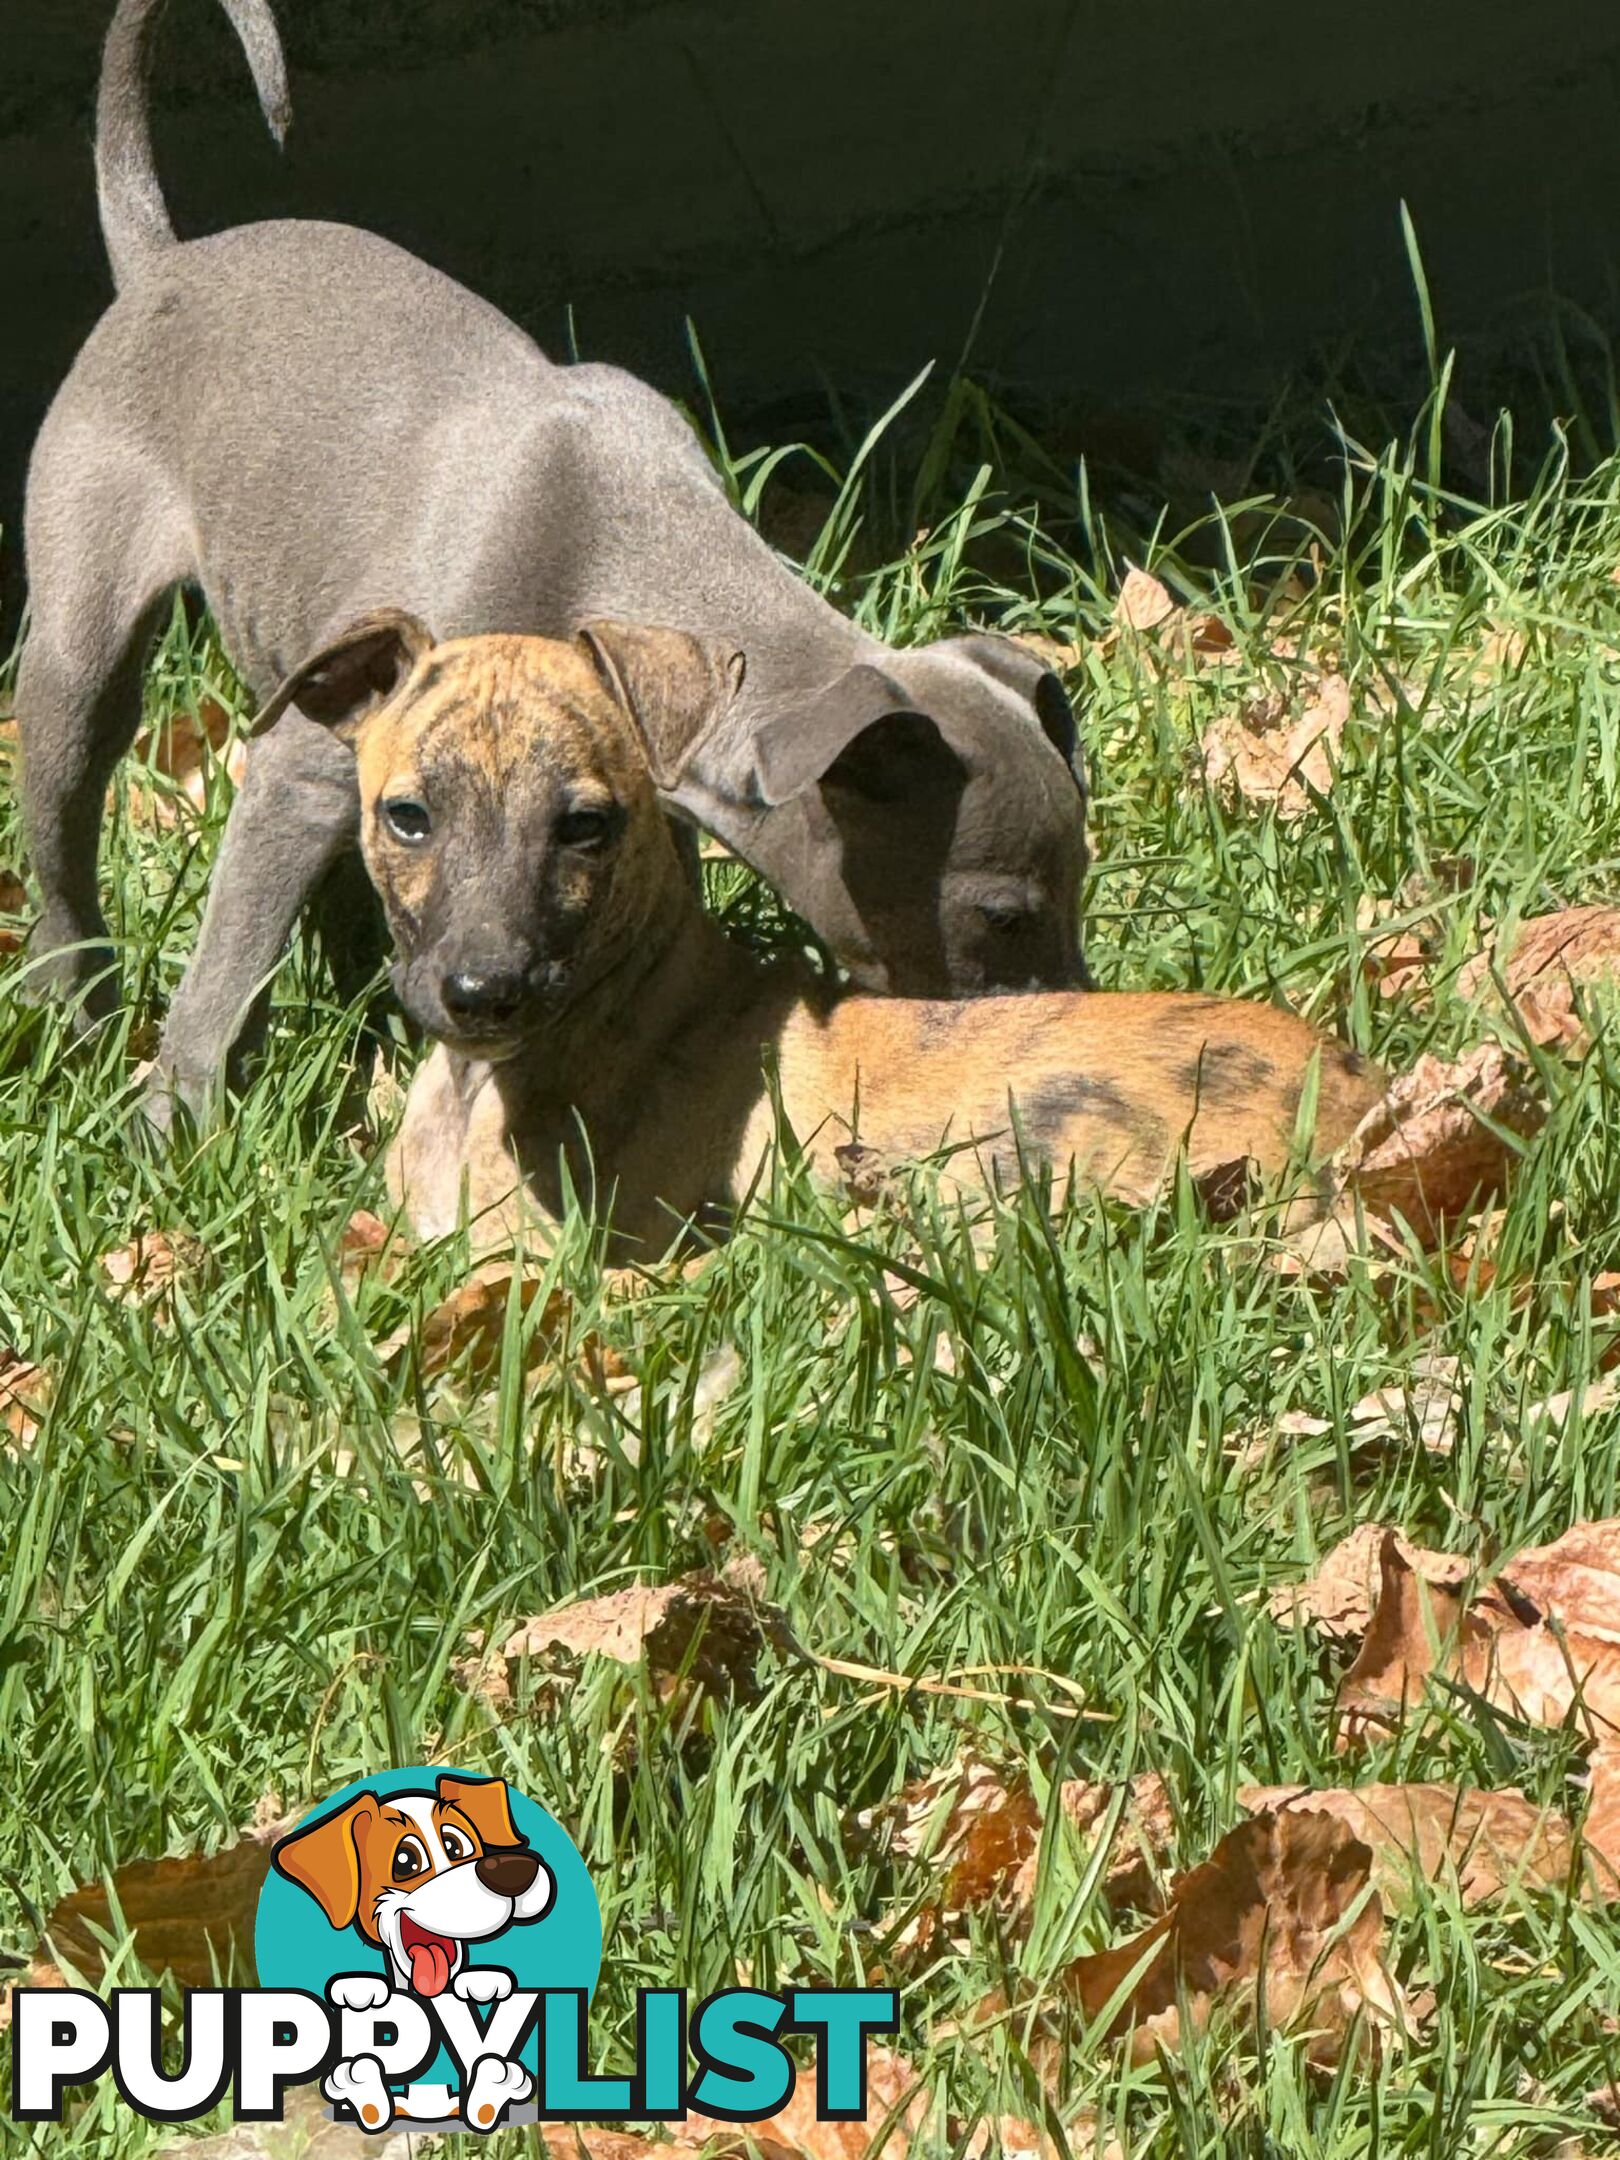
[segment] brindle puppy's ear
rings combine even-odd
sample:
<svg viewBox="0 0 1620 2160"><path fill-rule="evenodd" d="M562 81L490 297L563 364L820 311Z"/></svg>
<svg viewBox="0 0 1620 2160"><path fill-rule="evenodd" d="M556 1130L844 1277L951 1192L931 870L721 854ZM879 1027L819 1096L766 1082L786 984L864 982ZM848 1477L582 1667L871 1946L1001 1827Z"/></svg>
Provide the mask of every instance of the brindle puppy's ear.
<svg viewBox="0 0 1620 2160"><path fill-rule="evenodd" d="M335 640L305 662L281 684L252 723L251 734L264 733L291 704L310 719L347 738L365 718L400 687L419 658L434 646L433 634L415 617L398 610L381 610L360 618Z"/></svg>
<svg viewBox="0 0 1620 2160"><path fill-rule="evenodd" d="M1069 698L1057 672L1013 638L987 632L976 632L944 641L949 649L973 660L998 681L1028 698L1043 732L1067 764L1083 796L1087 791L1087 777L1077 721Z"/></svg>
<svg viewBox="0 0 1620 2160"><path fill-rule="evenodd" d="M746 668L745 654L727 642L660 627L598 621L582 625L578 636L604 682L639 732L655 787L666 793L675 788L705 737L724 716L741 688Z"/></svg>
<svg viewBox="0 0 1620 2160"><path fill-rule="evenodd" d="M912 706L905 691L875 666L858 662L806 705L792 707L769 720L755 733L755 761L762 800L774 808L815 783L878 804L914 799L932 788L959 789L966 769L933 720Z"/></svg>

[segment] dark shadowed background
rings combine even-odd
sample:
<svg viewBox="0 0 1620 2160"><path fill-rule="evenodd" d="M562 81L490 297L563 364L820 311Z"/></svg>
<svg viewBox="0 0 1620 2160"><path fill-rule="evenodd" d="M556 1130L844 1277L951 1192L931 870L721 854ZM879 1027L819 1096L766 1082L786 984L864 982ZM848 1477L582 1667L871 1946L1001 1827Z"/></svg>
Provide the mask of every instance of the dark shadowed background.
<svg viewBox="0 0 1620 2160"><path fill-rule="evenodd" d="M832 384L853 413L869 413L928 358L986 377L1065 449L1152 443L1186 411L1251 406L1342 367L1412 366L1417 322L1398 209L1410 202L1445 338L1475 355L1557 369L1549 330L1596 349L1620 314L1620 8L1593 0L1365 0L1354 9L1177 0L1132 9L1085 0L457 0L281 0L297 118L285 157L268 144L232 36L210 0L172 0L158 58L156 103L162 171L183 233L288 212L352 220L386 232L493 298L553 347L606 356L688 392L685 317L696 321L729 419L773 435L814 428ZM51 392L110 291L93 219L89 117L108 0L5 0L0 26L0 306L0 504L9 604L16 605L15 531L27 445Z"/></svg>

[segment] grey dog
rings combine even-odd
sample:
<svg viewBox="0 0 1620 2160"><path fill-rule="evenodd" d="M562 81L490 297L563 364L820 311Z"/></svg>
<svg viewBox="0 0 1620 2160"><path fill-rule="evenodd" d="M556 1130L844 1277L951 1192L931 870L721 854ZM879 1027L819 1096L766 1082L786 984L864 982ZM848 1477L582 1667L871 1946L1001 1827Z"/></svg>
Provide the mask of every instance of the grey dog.
<svg viewBox="0 0 1620 2160"><path fill-rule="evenodd" d="M382 605L409 610L441 638L494 631L560 634L599 616L728 636L748 654L728 716L664 796L666 811L713 832L782 891L864 989L931 996L1084 981L1076 915L1086 859L1084 774L1073 713L1057 676L1013 641L971 634L900 652L862 632L810 590L732 507L698 440L675 408L633 376L604 364L555 365L503 315L421 261L368 232L310 220L264 222L179 244L160 193L145 106L149 43L164 0L119 0L104 52L95 153L102 223L118 291L47 414L30 466L25 527L31 615L17 690L29 839L44 906L33 944L36 979L104 1011L116 998L97 886L97 840L109 779L137 728L143 656L175 587L199 588L246 683L261 697L354 618ZM358 800L351 757L296 707L254 745L216 865L197 948L170 1010L157 1077L160 1099L201 1103L255 1015L301 908L357 848ZM220 0L246 50L265 117L279 139L289 116L283 49L266 0Z"/></svg>

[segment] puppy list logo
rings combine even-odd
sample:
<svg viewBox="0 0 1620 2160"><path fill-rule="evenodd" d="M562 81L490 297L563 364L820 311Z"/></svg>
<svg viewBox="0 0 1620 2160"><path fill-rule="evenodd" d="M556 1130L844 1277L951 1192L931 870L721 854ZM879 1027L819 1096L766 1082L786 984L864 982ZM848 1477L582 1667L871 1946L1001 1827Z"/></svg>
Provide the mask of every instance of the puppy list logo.
<svg viewBox="0 0 1620 2160"><path fill-rule="evenodd" d="M379 2133L395 2125L485 2133L516 2121L680 2120L690 2107L726 2120L757 2122L778 2111L792 2093L797 2067L782 2040L799 2033L814 2041L818 2111L824 2120L859 2120L866 2110L866 2036L898 2025L893 1990L723 1990L689 2010L686 1989L644 1989L638 1994L636 2063L628 2076L588 2073L587 2010L601 1964L601 1919L594 1888L579 1852L548 1811L500 1779L416 1769L387 1773L349 1786L277 1841L259 1903L255 1936L258 1988L185 1990L180 2067L164 2063L158 1990L15 1989L12 2115L19 2121L61 2121L66 2092L111 2071L122 2097L140 2115L170 2122L196 2119L232 2094L238 2120L280 2120L287 2090L317 2080L334 2116Z"/></svg>

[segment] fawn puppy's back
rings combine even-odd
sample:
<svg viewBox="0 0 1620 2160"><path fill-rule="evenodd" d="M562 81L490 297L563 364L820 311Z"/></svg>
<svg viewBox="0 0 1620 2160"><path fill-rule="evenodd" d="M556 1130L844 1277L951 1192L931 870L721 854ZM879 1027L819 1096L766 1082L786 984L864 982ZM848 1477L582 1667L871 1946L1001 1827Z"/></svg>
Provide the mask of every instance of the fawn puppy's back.
<svg viewBox="0 0 1620 2160"><path fill-rule="evenodd" d="M1288 1159L1313 1061L1319 1075L1312 1153L1327 1154L1344 1140L1381 1093L1381 1075L1363 1056L1279 1007L1193 993L1054 993L943 1002L847 998L821 1010L801 1003L788 1018L777 1045L781 1096L789 1122L820 1168L834 1171L833 1149L854 1136L890 1160L918 1159L947 1146L974 1143L981 1170L1005 1185L1016 1181L1022 1156L1131 1202L1150 1198L1183 1145L1194 1173L1249 1157L1263 1174L1275 1174ZM764 1135L756 1119L743 1153L756 1150ZM956 1175L976 1184L978 1175L961 1162Z"/></svg>

